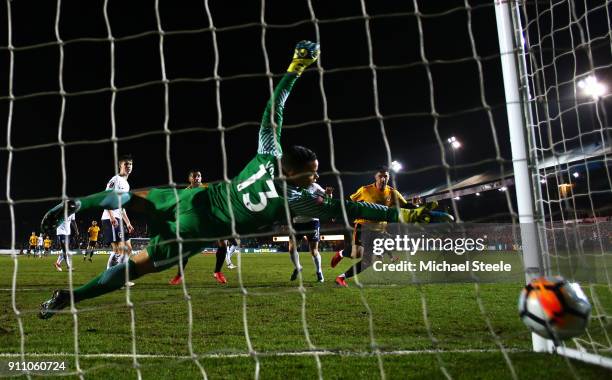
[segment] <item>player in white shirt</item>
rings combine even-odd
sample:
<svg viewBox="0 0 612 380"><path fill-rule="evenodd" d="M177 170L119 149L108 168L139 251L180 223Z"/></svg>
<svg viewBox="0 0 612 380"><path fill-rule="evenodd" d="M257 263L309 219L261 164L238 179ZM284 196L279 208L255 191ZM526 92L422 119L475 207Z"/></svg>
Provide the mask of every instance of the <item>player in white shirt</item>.
<svg viewBox="0 0 612 380"><path fill-rule="evenodd" d="M127 262L132 251L132 247L130 241L130 235L134 229L131 224L126 212L122 207L114 210L104 210L101 218L102 222L102 227L105 243L110 244L113 250L109 257L107 264L107 269L119 263ZM124 155L119 158L119 173L111 178L106 186L106 190L114 190L118 192L130 192L130 186L127 180L133 169L133 158L129 155Z"/></svg>
<svg viewBox="0 0 612 380"><path fill-rule="evenodd" d="M324 282L321 266L321 257L318 249L320 232L320 222L318 218L307 217L298 215L293 218L293 227L296 232L296 246L303 237L307 239L314 265L318 282ZM302 269L297 248L290 238L289 245L289 250L290 258L294 266L294 270L290 278L291 282L295 280ZM312 194L316 194L325 197L331 197L333 192L333 187L328 187L324 190L318 183L314 182L305 190Z"/></svg>
<svg viewBox="0 0 612 380"><path fill-rule="evenodd" d="M68 269L72 271L72 260L70 255L68 251L69 250L71 230L71 225L74 229L75 235L79 236L78 235L78 228L76 222L75 214L70 214L68 218L61 223L56 229L56 233L61 251L54 265L58 271L62 271L61 263L65 260Z"/></svg>
<svg viewBox="0 0 612 380"><path fill-rule="evenodd" d="M39 258L42 257L43 247L44 238L43 237L43 233L41 232L38 237L37 240L37 255Z"/></svg>

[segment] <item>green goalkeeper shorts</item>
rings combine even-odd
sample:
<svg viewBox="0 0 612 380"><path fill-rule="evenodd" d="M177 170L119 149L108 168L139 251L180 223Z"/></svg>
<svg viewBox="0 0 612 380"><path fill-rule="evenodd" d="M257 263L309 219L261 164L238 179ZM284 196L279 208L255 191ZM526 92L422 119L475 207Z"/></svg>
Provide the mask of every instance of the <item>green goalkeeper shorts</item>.
<svg viewBox="0 0 612 380"><path fill-rule="evenodd" d="M148 194L146 199L150 202L147 214L152 237L146 249L149 257L157 269L161 271L177 264L181 256L184 260L193 255L200 253L205 246L217 240L213 237L222 231L219 221L215 219L208 206L208 193L206 188L180 190L168 189L152 189ZM183 241L181 245L177 240L177 226L180 232L179 236Z"/></svg>

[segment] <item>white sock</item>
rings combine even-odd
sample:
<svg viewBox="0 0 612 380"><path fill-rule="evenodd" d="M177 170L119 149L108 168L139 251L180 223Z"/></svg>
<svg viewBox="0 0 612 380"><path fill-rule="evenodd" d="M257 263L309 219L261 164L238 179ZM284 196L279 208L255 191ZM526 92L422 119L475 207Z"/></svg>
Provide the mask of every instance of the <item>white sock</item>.
<svg viewBox="0 0 612 380"><path fill-rule="evenodd" d="M233 245L227 248L225 260L227 265L232 265L231 257L235 250L236 250L237 246Z"/></svg>
<svg viewBox="0 0 612 380"><path fill-rule="evenodd" d="M321 272L321 257L319 252L317 251L315 255L312 256L312 258L315 268L316 272L319 273Z"/></svg>
<svg viewBox="0 0 612 380"><path fill-rule="evenodd" d="M70 254L68 253L66 253L66 257L65 258L67 265L67 266L70 270L72 267L72 258Z"/></svg>
<svg viewBox="0 0 612 380"><path fill-rule="evenodd" d="M64 255L61 251L58 255L58 257L56 261L56 263L59 267L60 266L64 259Z"/></svg>
<svg viewBox="0 0 612 380"><path fill-rule="evenodd" d="M289 252L290 257L292 264L293 262L294 267L296 270L300 270L302 268L300 263L299 256L297 249L293 249L295 250Z"/></svg>
<svg viewBox="0 0 612 380"><path fill-rule="evenodd" d="M113 252L110 253L107 263L107 265L106 269L109 269L112 265L114 258L117 255Z"/></svg>

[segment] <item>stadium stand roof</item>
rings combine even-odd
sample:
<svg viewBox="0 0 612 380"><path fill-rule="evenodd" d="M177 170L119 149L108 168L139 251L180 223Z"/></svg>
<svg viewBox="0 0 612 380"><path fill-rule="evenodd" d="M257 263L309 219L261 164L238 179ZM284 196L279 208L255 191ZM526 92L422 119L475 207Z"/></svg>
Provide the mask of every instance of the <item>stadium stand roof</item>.
<svg viewBox="0 0 612 380"><path fill-rule="evenodd" d="M507 170L503 172L499 170L491 170L452 182L451 184L445 183L420 192L407 195L408 199L420 198L427 201L446 199L456 196L460 196L472 194L479 192L495 190L502 190L514 184L514 175L513 170ZM590 144L583 147L574 148L560 154L555 154L545 158L538 163L538 170L561 166L565 169L578 169L594 162L609 161L608 155L612 156L612 147L599 144ZM600 157L600 160L592 160Z"/></svg>

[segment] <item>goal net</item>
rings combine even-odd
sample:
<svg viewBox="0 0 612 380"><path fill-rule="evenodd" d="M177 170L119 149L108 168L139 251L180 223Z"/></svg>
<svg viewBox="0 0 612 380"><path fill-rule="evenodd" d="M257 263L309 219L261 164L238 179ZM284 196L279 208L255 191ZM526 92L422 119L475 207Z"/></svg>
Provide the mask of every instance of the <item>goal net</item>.
<svg viewBox="0 0 612 380"><path fill-rule="evenodd" d="M6 0L0 12L0 112L6 131L0 138L0 164L6 189L0 203L0 376L75 375L81 378L374 378L551 377L602 378L611 349L611 202L609 95L594 80L610 80L610 1L364 1L168 1L58 1L35 4ZM296 42L305 39L321 43L321 58L301 76L286 104L281 145L303 145L317 151L321 185L335 188L333 197L345 199L373 181L381 166L388 167L390 182L410 203L436 202L458 222L452 226L392 226L364 237L427 236L457 240L481 236L485 256L514 268L505 273L449 273L472 256L456 251L440 271L429 258L424 275L383 273L370 268L348 279L349 289L337 286L333 280L356 269L358 260L345 257L335 269L329 264L345 235L345 247L354 242L352 220L341 217L322 224L320 250L325 283L318 282L307 243L301 251L302 270L294 282L286 240L302 241L303 232L294 227L288 211L278 230L214 238L238 238L242 246L232 259L237 268L223 270L230 284L219 286L212 277L215 246L179 265L184 276L180 287L167 284L178 268L138 278L135 286L71 305L48 321L38 319L39 305L56 289L75 290L105 270L106 259L98 255L74 259L74 270L55 271L52 257L30 258L28 236L39 233L41 216L58 203L101 191L116 171L120 153L134 154L134 171L128 179L132 188L184 188L189 169L201 169L205 183L228 184L255 155L262 111L286 69ZM596 368L567 358L533 353L532 336L518 317L516 303L525 278L535 267L580 283L594 306L587 333L555 351L600 365ZM512 105L517 107L526 145L525 156L516 158L508 129ZM516 95L505 94L500 59L515 60ZM145 218L129 213L139 238L132 241L135 252L151 242ZM511 45L499 48L496 10L506 9ZM82 246L87 246L86 228L100 214L77 213ZM397 248L381 261L386 264L412 259L409 250ZM517 162L527 174L527 188L519 186ZM439 265L449 252L433 247ZM522 266L521 253L530 251L529 259Z"/></svg>
<svg viewBox="0 0 612 380"><path fill-rule="evenodd" d="M609 83L612 58L610 16L612 10L608 1L512 2L511 12L520 81L527 138L525 143L528 147L531 166L532 186L536 204L536 217L539 221L541 262L546 275L560 275L569 280L582 284L592 303L593 309L590 326L586 334L560 347L553 348L556 352L608 367L612 366L612 352L610 322L610 307L612 247L612 222L610 218L612 191L610 160L612 143L608 115L610 111Z"/></svg>

